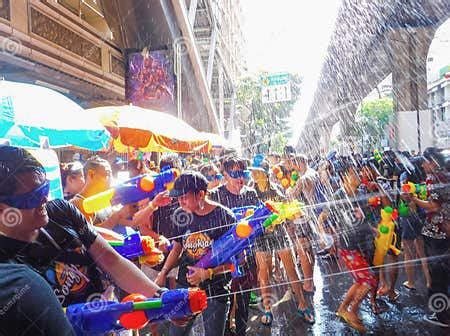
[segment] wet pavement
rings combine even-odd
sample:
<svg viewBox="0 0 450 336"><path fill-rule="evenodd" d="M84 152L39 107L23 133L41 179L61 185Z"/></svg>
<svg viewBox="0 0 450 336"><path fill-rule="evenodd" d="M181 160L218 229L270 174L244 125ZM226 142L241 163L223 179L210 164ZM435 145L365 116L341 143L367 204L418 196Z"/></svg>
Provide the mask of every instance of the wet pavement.
<svg viewBox="0 0 450 336"><path fill-rule="evenodd" d="M316 291L313 298L316 320L315 325L307 325L296 313L296 307L287 285L275 285L272 296L274 320L271 328L263 326L259 320L263 310L261 306L250 309L250 313L247 336L323 335L361 335L334 315L344 295L352 283L352 278L345 268L339 265L336 260L318 259L314 270L314 280ZM410 291L401 285L406 279L403 265L400 266L396 289L401 293L396 303L389 302L386 297L380 297L377 304L384 312L377 316L372 313L369 302L366 298L361 305L360 315L367 330L367 335L395 336L400 335L441 336L450 336L450 330L431 325L423 320L423 316L429 313L427 306L428 301L425 284L420 265L416 265L416 291ZM167 335L167 325L161 326L162 335ZM203 331L197 332L193 331L189 336L198 336L203 335Z"/></svg>
<svg viewBox="0 0 450 336"><path fill-rule="evenodd" d="M278 287L274 292L273 299L274 303L274 320L271 328L265 327L258 321L262 313L258 308L252 310L246 335L272 335L276 336L287 335L357 335L360 334L336 318L335 313L344 295L352 283L350 274L343 272L335 260L327 260L319 259L316 263L314 275L316 290L313 300L315 309L316 323L312 326L304 323L301 318L296 315L296 307L293 300L289 300L289 293L286 286ZM378 301L380 307L385 311L376 317L372 312L368 300L364 300L361 306L360 315L368 331L367 334L378 335L431 335L435 336L450 335L450 330L431 325L423 320L423 316L428 313L427 308L428 300L420 267L416 267L417 291L411 291L403 287L402 283L406 280L404 268L401 266L396 288L401 293L396 303L392 303L382 296Z"/></svg>

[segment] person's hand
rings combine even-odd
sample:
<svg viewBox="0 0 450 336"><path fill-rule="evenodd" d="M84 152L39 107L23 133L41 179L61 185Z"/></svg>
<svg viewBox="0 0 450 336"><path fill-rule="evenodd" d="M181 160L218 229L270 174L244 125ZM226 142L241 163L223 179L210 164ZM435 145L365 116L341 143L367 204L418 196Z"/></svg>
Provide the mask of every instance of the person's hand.
<svg viewBox="0 0 450 336"><path fill-rule="evenodd" d="M162 207L166 206L170 204L172 200L172 198L168 196L168 191L163 191L155 196L152 201L153 206L158 207Z"/></svg>
<svg viewBox="0 0 450 336"><path fill-rule="evenodd" d="M412 201L412 195L410 193L406 193L402 192L400 195L400 198L405 201L408 202Z"/></svg>
<svg viewBox="0 0 450 336"><path fill-rule="evenodd" d="M159 287L164 287L166 283L167 274L165 270L161 270L160 272L154 281Z"/></svg>
<svg viewBox="0 0 450 336"><path fill-rule="evenodd" d="M371 227L371 229L376 238L377 238L381 235L380 234L377 228Z"/></svg>
<svg viewBox="0 0 450 336"><path fill-rule="evenodd" d="M155 239L155 244L157 248L164 252L166 252L168 247L171 245L170 241L165 237L162 235L160 235L156 241Z"/></svg>
<svg viewBox="0 0 450 336"><path fill-rule="evenodd" d="M200 268L196 267L189 266L187 267L189 272L187 276L187 280L191 286L199 286L200 283L208 279L209 279L209 272L205 269Z"/></svg>

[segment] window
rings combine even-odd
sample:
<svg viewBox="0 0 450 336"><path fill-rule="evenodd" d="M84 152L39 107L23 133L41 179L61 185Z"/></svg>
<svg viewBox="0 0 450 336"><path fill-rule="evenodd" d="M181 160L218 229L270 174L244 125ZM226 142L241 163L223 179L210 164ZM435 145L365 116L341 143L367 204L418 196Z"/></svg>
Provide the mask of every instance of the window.
<svg viewBox="0 0 450 336"><path fill-rule="evenodd" d="M8 0L0 0L0 17L9 21L10 19L10 1Z"/></svg>
<svg viewBox="0 0 450 336"><path fill-rule="evenodd" d="M102 8L97 0L58 0L58 3L66 8L86 22L93 27L100 33L106 36L111 39L113 39L112 33L104 17Z"/></svg>

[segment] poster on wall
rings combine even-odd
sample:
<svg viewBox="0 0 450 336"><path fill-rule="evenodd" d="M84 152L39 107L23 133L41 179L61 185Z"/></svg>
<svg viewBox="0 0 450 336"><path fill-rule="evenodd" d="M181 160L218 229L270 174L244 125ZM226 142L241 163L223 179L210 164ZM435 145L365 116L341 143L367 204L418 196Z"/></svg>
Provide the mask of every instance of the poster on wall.
<svg viewBox="0 0 450 336"><path fill-rule="evenodd" d="M131 104L145 108L161 111L170 111L175 109L175 83L172 58L170 52L162 49L158 51L148 51L129 53L127 59L126 86L126 98Z"/></svg>

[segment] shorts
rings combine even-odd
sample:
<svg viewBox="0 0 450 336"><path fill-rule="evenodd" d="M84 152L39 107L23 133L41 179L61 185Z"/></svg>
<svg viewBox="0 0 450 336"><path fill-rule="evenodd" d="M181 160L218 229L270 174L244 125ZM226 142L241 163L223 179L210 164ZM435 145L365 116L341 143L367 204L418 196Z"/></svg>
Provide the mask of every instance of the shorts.
<svg viewBox="0 0 450 336"><path fill-rule="evenodd" d="M269 252L283 250L291 248L292 246L291 240L290 240L284 224L276 226L273 232L267 232L263 235L259 236L255 239L254 248L254 252Z"/></svg>
<svg viewBox="0 0 450 336"><path fill-rule="evenodd" d="M147 266L149 265L142 264L141 267L142 272L150 279L153 281L154 281L160 272L160 271L154 269L154 268ZM167 275L167 278L177 278L179 268L178 267L174 267Z"/></svg>
<svg viewBox="0 0 450 336"><path fill-rule="evenodd" d="M424 226L423 221L420 217L415 215L410 215L412 216L405 217L401 217L400 216L399 221L402 231L402 239L409 240L413 240L418 238L421 237L421 233L423 226Z"/></svg>
<svg viewBox="0 0 450 336"><path fill-rule="evenodd" d="M339 249L339 253L347 268L350 271L355 283L371 288L376 288L378 285L378 279L371 270L368 261L364 257L361 252L357 250L353 250Z"/></svg>

